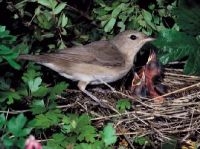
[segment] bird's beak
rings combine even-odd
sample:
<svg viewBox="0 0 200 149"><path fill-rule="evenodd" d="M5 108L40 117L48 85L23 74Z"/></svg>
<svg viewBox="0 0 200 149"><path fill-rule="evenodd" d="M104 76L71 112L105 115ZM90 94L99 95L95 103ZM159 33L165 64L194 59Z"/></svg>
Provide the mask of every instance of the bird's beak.
<svg viewBox="0 0 200 149"><path fill-rule="evenodd" d="M148 36L147 36L144 38L144 42L148 42L156 40L155 39L155 38Z"/></svg>

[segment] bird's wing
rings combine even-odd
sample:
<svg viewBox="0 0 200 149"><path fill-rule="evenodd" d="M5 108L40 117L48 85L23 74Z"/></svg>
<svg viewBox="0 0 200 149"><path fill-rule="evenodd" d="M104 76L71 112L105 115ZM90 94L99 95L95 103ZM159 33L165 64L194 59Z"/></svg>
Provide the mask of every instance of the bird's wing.
<svg viewBox="0 0 200 149"><path fill-rule="evenodd" d="M44 54L43 57L45 57L49 60L47 61L59 61L63 60L63 63L65 60L65 63L70 62L81 63L85 63L101 65L106 66L117 66L124 65L125 61L124 56L119 52L117 48L113 46L110 42L106 41L97 41L83 46L79 46L65 49L60 51L57 53L48 54Z"/></svg>

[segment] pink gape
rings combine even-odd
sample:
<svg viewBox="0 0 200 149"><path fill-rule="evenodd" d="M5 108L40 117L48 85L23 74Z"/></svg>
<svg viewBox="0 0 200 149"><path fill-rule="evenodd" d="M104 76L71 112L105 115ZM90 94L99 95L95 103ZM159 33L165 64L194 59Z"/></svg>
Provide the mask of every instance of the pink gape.
<svg viewBox="0 0 200 149"><path fill-rule="evenodd" d="M42 145L36 140L34 136L30 135L28 139L26 140L25 145L25 149L42 149Z"/></svg>

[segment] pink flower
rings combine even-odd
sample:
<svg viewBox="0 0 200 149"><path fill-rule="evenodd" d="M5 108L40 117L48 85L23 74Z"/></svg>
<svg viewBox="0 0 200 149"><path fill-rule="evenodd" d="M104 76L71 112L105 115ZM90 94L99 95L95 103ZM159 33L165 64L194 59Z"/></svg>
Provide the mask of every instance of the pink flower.
<svg viewBox="0 0 200 149"><path fill-rule="evenodd" d="M30 135L28 139L26 140L25 145L25 149L42 149L42 145L36 140L34 136Z"/></svg>

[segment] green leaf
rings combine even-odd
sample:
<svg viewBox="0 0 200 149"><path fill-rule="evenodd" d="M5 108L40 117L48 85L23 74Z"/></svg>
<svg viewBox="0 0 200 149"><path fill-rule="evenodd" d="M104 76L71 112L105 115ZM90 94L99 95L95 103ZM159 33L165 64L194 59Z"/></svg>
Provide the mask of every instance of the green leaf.
<svg viewBox="0 0 200 149"><path fill-rule="evenodd" d="M87 142L91 142L91 143L95 142L95 138L97 134L96 135L96 130L93 126L89 125L83 125L85 126L81 127L80 131L80 135L78 136L78 140L81 141L85 140Z"/></svg>
<svg viewBox="0 0 200 149"><path fill-rule="evenodd" d="M49 149L50 146L52 149L65 149L67 145L68 141L67 139L63 134L59 133L55 133L55 135L54 133L52 137L47 143L48 149Z"/></svg>
<svg viewBox="0 0 200 149"><path fill-rule="evenodd" d="M134 142L140 145L140 146L149 145L150 145L150 141L148 137L144 136L140 137L136 137L134 138Z"/></svg>
<svg viewBox="0 0 200 149"><path fill-rule="evenodd" d="M19 70L20 68L20 66L14 59L18 57L19 53L15 50L13 50L9 47L8 46L1 43L0 48L0 57L1 57L7 61L12 67Z"/></svg>
<svg viewBox="0 0 200 149"><path fill-rule="evenodd" d="M95 149L93 148L92 148L92 144L82 143L78 144L75 146L75 149ZM96 147L94 148L96 149Z"/></svg>
<svg viewBox="0 0 200 149"><path fill-rule="evenodd" d="M9 79L7 79L7 80L1 77L0 78L0 90L5 90L5 91L10 89L11 80Z"/></svg>
<svg viewBox="0 0 200 149"><path fill-rule="evenodd" d="M32 93L38 90L40 85L41 85L42 81L41 77L38 77L33 80L29 80L28 83L29 89L30 89Z"/></svg>
<svg viewBox="0 0 200 149"><path fill-rule="evenodd" d="M16 61L8 57L4 57L4 59L6 59L11 66L16 69L19 70L21 67Z"/></svg>
<svg viewBox="0 0 200 149"><path fill-rule="evenodd" d="M116 18L111 18L105 26L104 29L105 32L110 32L113 28L116 22Z"/></svg>
<svg viewBox="0 0 200 149"><path fill-rule="evenodd" d="M20 130L24 127L27 120L27 119L23 114L19 114L16 118L14 117L11 118L8 123L8 130L14 134L17 134L19 131Z"/></svg>
<svg viewBox="0 0 200 149"><path fill-rule="evenodd" d="M35 115L36 114L40 114L46 111L46 108L43 100L34 100L30 107L31 107L31 112Z"/></svg>
<svg viewBox="0 0 200 149"><path fill-rule="evenodd" d="M2 44L1 46L0 44L0 55L7 55L12 53L12 50L8 47Z"/></svg>
<svg viewBox="0 0 200 149"><path fill-rule="evenodd" d="M106 146L113 144L117 141L116 133L115 129L114 129L112 124L110 123L109 123L104 127L103 131L102 138Z"/></svg>
<svg viewBox="0 0 200 149"><path fill-rule="evenodd" d="M34 120L32 125L35 127L40 128L48 128L54 125L58 125L61 120L61 118L65 115L61 114L61 111L57 109L56 110L52 110L47 112L44 114L37 115L35 119Z"/></svg>
<svg viewBox="0 0 200 149"><path fill-rule="evenodd" d="M101 6L102 6L102 7L106 5L104 1L102 0L96 0L95 2Z"/></svg>
<svg viewBox="0 0 200 149"><path fill-rule="evenodd" d="M187 59L186 63L184 67L184 72L187 74L200 74L200 69L199 58L198 54L200 53L200 45L195 37L188 35L187 34L183 32L179 32L174 30L163 30L160 34L156 41L152 42L159 48L160 48L159 55L161 55L160 58L161 62L165 64L172 61L176 61L185 58Z"/></svg>
<svg viewBox="0 0 200 149"><path fill-rule="evenodd" d="M14 135L18 137L23 136L25 136L30 133L31 129L32 128L24 128L27 121L27 119L23 114L19 114L16 118L14 117L12 117L9 121L7 127L8 125L8 131L12 133Z"/></svg>
<svg viewBox="0 0 200 149"><path fill-rule="evenodd" d="M2 137L3 143L5 146L9 148L9 147L13 146L14 142L13 139L9 138L11 137L6 136L4 137Z"/></svg>
<svg viewBox="0 0 200 149"><path fill-rule="evenodd" d="M113 18L117 18L117 17L122 10L124 7L125 9L125 5L126 4L122 3L116 7L112 12L111 17Z"/></svg>
<svg viewBox="0 0 200 149"><path fill-rule="evenodd" d="M49 0L49 2L51 6L52 9L56 9L54 8L56 7L58 3L57 0Z"/></svg>
<svg viewBox="0 0 200 149"><path fill-rule="evenodd" d="M198 5L194 6L196 7L192 7L184 6L180 5L180 6L174 9L173 12L176 15L175 19L178 25L182 30L190 35L196 35L200 34L200 15L198 11L199 11L200 6Z"/></svg>
<svg viewBox="0 0 200 149"><path fill-rule="evenodd" d="M66 3L62 3L58 4L54 10L53 9L54 14L58 14L66 7Z"/></svg>
<svg viewBox="0 0 200 149"><path fill-rule="evenodd" d="M49 0L38 0L38 3L49 8L52 8L51 3L50 4Z"/></svg>
<svg viewBox="0 0 200 149"><path fill-rule="evenodd" d="M35 72L37 71L31 68L30 67L27 71L27 72L24 73L22 79L25 83L27 83L31 80L33 80L37 77L41 76L40 72Z"/></svg>
<svg viewBox="0 0 200 149"><path fill-rule="evenodd" d="M17 51L17 56L16 59L19 55L20 54L27 54L29 51L29 47L27 43L26 42L25 40L24 42L17 45L12 49L16 51Z"/></svg>
<svg viewBox="0 0 200 149"><path fill-rule="evenodd" d="M184 73L187 74L195 74L200 75L200 63L199 59L200 51L200 46L197 50L196 48L196 52L194 52L190 53L188 60L187 60L185 65L184 66Z"/></svg>
<svg viewBox="0 0 200 149"><path fill-rule="evenodd" d="M6 27L5 26L1 26L0 24L0 33L1 33L6 31Z"/></svg>
<svg viewBox="0 0 200 149"><path fill-rule="evenodd" d="M60 39L59 48L59 49L63 49L66 48L66 47L65 43L61 40Z"/></svg>
<svg viewBox="0 0 200 149"><path fill-rule="evenodd" d="M151 22L152 18L152 17L151 13L145 10L142 10L143 15L144 19L148 22Z"/></svg>
<svg viewBox="0 0 200 149"><path fill-rule="evenodd" d="M99 16L103 16L109 13L108 12L108 11L103 8L96 8L95 10L94 8L94 13L98 14ZM98 18L98 17L97 16L97 18Z"/></svg>
<svg viewBox="0 0 200 149"><path fill-rule="evenodd" d="M142 11L144 19L148 25L152 27L152 28L156 30L156 28L154 24L153 25L152 20L153 18L151 13L145 10Z"/></svg>
<svg viewBox="0 0 200 149"><path fill-rule="evenodd" d="M6 122L6 119L4 114L1 114L0 117L0 129L2 129Z"/></svg>
<svg viewBox="0 0 200 149"><path fill-rule="evenodd" d="M16 37L11 35L10 36L10 32L8 30L7 31L5 26L1 26L0 24L0 34L1 44L9 45L13 44L16 40Z"/></svg>
<svg viewBox="0 0 200 149"><path fill-rule="evenodd" d="M7 100L7 104L12 104L16 98L16 100L19 100L21 99L21 97L18 92L14 91L10 90L12 91L4 91L0 92L0 102L5 102L3 101Z"/></svg>
<svg viewBox="0 0 200 149"><path fill-rule="evenodd" d="M120 32L125 31L125 26L124 22L121 22L121 21L117 23L117 26L120 27Z"/></svg>
<svg viewBox="0 0 200 149"><path fill-rule="evenodd" d="M61 82L55 85L55 86L51 88L50 97L50 98L54 98L57 96L55 95L60 95L63 91L64 90L68 87L68 83L67 85L65 82Z"/></svg>
<svg viewBox="0 0 200 149"><path fill-rule="evenodd" d="M24 147L24 142L26 141L24 137L22 138L21 136L20 138L16 138L17 141L16 142L15 140L16 144L15 146L19 148Z"/></svg>
<svg viewBox="0 0 200 149"><path fill-rule="evenodd" d="M122 112L126 110L126 109L130 109L131 108L131 104L129 100L127 99L122 99L118 101L117 100L117 105L116 106L118 110Z"/></svg>
<svg viewBox="0 0 200 149"><path fill-rule="evenodd" d="M67 25L68 21L68 17L64 16L66 15L64 13L62 16L61 26L64 27Z"/></svg>
<svg viewBox="0 0 200 149"><path fill-rule="evenodd" d="M41 13L37 15L36 14L36 19L33 20L42 28L48 30L52 28L55 24L55 21L51 13L52 12L50 12L46 10L47 11L41 11Z"/></svg>
<svg viewBox="0 0 200 149"><path fill-rule="evenodd" d="M101 149L105 148L104 142L103 141L95 140L95 141L92 145L92 149L95 149L93 148L97 149ZM106 148L109 149L109 147ZM112 147L111 146L111 148L112 148Z"/></svg>
<svg viewBox="0 0 200 149"><path fill-rule="evenodd" d="M47 87L41 86L40 86L37 91L34 92L33 91L32 96L37 97L42 97L46 96L49 92L49 89Z"/></svg>
<svg viewBox="0 0 200 149"><path fill-rule="evenodd" d="M62 131L66 133L68 133L72 132L73 129L76 128L77 124L74 120L73 122L69 117L65 116L64 116L62 120L63 124L64 123L62 127ZM74 123L75 122L75 125L71 125Z"/></svg>
<svg viewBox="0 0 200 149"><path fill-rule="evenodd" d="M91 123L91 117L87 116L89 115L84 114L82 115L78 118L78 123L77 121L78 125L82 126L83 125L90 125Z"/></svg>
<svg viewBox="0 0 200 149"><path fill-rule="evenodd" d="M7 104L12 104L14 101L14 99L18 99L17 100L21 99L21 97L17 92L13 91L11 91L10 93L9 91L8 97L7 95L8 99ZM6 93L6 92L5 91L5 93ZM8 93L8 92L7 91L7 93Z"/></svg>

